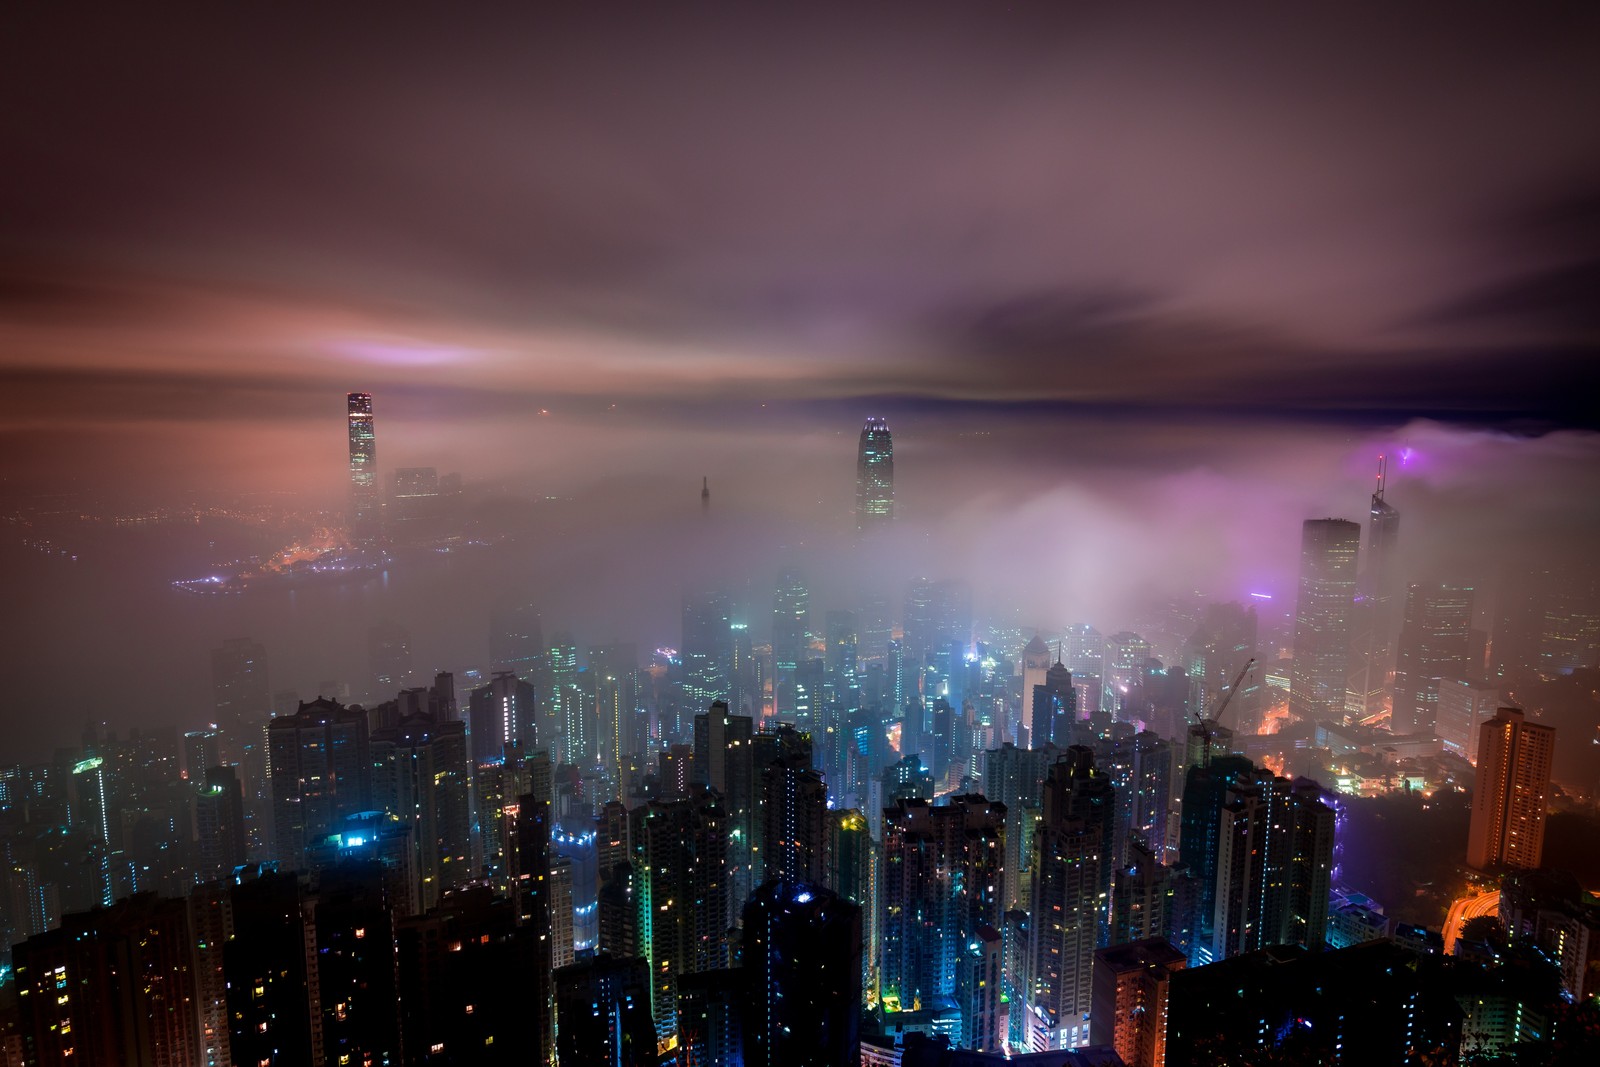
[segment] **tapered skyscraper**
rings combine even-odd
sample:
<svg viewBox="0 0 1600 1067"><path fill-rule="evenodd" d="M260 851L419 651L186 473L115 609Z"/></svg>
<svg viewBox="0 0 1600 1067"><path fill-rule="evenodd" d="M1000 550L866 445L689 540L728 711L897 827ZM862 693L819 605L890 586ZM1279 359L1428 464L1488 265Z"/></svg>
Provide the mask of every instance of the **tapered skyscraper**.
<svg viewBox="0 0 1600 1067"><path fill-rule="evenodd" d="M1352 521L1328 518L1304 522L1290 694L1290 711L1303 722L1344 721L1347 688L1349 677L1352 614L1354 609L1360 526Z"/></svg>
<svg viewBox="0 0 1600 1067"><path fill-rule="evenodd" d="M352 536L360 543L375 540L379 532L379 488L377 476L372 398L368 393L351 392L347 396L347 405L350 493L349 524Z"/></svg>
<svg viewBox="0 0 1600 1067"><path fill-rule="evenodd" d="M1399 607L1404 592L1398 588L1397 545L1401 513L1385 499L1388 456L1379 455L1376 489L1371 497L1367 545L1358 591L1359 595L1353 633L1350 691L1350 713L1361 718L1374 718L1382 712L1395 662L1395 639L1399 626Z"/></svg>
<svg viewBox="0 0 1600 1067"><path fill-rule="evenodd" d="M884 418L869 418L860 436L858 455L856 499L856 525L859 533L887 525L892 520L894 507L893 496L894 468L891 435Z"/></svg>

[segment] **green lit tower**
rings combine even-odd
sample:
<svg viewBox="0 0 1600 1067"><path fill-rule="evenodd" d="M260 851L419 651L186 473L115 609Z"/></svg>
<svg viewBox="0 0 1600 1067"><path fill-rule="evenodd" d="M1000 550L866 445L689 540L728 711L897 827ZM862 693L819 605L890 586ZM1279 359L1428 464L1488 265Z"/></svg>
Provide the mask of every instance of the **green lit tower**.
<svg viewBox="0 0 1600 1067"><path fill-rule="evenodd" d="M893 518L894 505L893 496L894 468L891 435L884 418L868 418L859 440L856 498L856 524L858 532L864 532L887 525Z"/></svg>

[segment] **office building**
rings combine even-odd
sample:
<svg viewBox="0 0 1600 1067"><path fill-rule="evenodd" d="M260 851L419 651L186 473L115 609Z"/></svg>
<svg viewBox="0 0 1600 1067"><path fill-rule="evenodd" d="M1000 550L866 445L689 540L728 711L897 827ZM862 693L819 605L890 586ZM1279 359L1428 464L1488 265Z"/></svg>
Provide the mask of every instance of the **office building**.
<svg viewBox="0 0 1600 1067"><path fill-rule="evenodd" d="M869 417L860 435L858 447L856 489L856 530L863 533L886 527L894 517L894 467L892 439L885 419Z"/></svg>
<svg viewBox="0 0 1600 1067"><path fill-rule="evenodd" d="M1376 488L1370 500L1367 546L1358 581L1358 602L1352 620L1352 658L1346 710L1357 719L1369 720L1381 715L1386 705L1395 664L1395 640L1401 621L1402 593L1399 582L1398 547L1400 512L1386 500L1387 456L1379 456Z"/></svg>
<svg viewBox="0 0 1600 1067"><path fill-rule="evenodd" d="M1304 722L1343 721L1346 715L1346 694L1350 671L1351 621L1355 595L1360 525L1346 520L1329 518L1304 522L1303 527L1290 688L1290 712Z"/></svg>
<svg viewBox="0 0 1600 1067"><path fill-rule="evenodd" d="M729 598L725 592L713 590L686 594L683 603L680 656L682 667L682 699L687 708L696 709L708 707L715 701L728 701L731 674L734 655Z"/></svg>
<svg viewBox="0 0 1600 1067"><path fill-rule="evenodd" d="M750 999L744 1030L747 1067L824 1067L855 1063L858 1057L863 942L861 908L817 884L772 879L757 889L743 909L742 967Z"/></svg>
<svg viewBox="0 0 1600 1067"><path fill-rule="evenodd" d="M1479 731L1477 770L1467 848L1467 864L1482 871L1497 867L1536 868L1541 865L1545 824L1555 743L1555 728L1527 721L1522 710L1502 707Z"/></svg>
<svg viewBox="0 0 1600 1067"><path fill-rule="evenodd" d="M813 725L808 717L797 717L797 671L810 657L809 593L804 576L796 570L785 570L778 577L774 595L772 619L772 649L774 673L774 696L777 718L788 721L797 721L803 728Z"/></svg>
<svg viewBox="0 0 1600 1067"><path fill-rule="evenodd" d="M369 662L372 693L380 699L410 685L412 666L411 636L406 628L394 622L382 622L369 627L368 638Z"/></svg>
<svg viewBox="0 0 1600 1067"><path fill-rule="evenodd" d="M1187 967L1186 957L1160 937L1098 949L1094 954L1091 1040L1094 1045L1113 1047L1125 1067L1164 1067L1167 1061L1166 1048L1168 1004L1171 976Z"/></svg>
<svg viewBox="0 0 1600 1067"><path fill-rule="evenodd" d="M1466 677L1445 677L1439 681L1435 730L1443 751L1465 759L1476 766L1482 725L1492 719L1504 700L1499 684Z"/></svg>
<svg viewBox="0 0 1600 1067"><path fill-rule="evenodd" d="M1046 671L1043 683L1035 686L1026 695L1031 710L1028 718L1030 746L1036 750L1050 747L1065 748L1070 742L1070 732L1077 719L1076 693L1073 687L1071 671L1059 659Z"/></svg>
<svg viewBox="0 0 1600 1067"><path fill-rule="evenodd" d="M1259 719L1261 685L1246 674L1239 691L1229 696L1230 688L1251 659L1257 656L1258 620L1256 609L1234 602L1207 605L1198 624L1183 648L1183 668L1191 684L1187 706L1191 713L1209 719L1215 714L1222 700L1227 699L1226 716L1228 722L1253 731Z"/></svg>
<svg viewBox="0 0 1600 1067"><path fill-rule="evenodd" d="M1023 649L1021 656L1021 707L1025 713L1019 718L1016 742L1021 748L1043 748L1047 738L1041 738L1036 745L1030 733L1034 693L1046 683L1046 676L1055 658L1051 650L1037 633Z"/></svg>
<svg viewBox="0 0 1600 1067"><path fill-rule="evenodd" d="M522 601L508 600L495 605L490 614L489 646L491 667L496 672L509 672L525 680L534 681L544 666L547 648L544 642L541 615L534 605Z"/></svg>
<svg viewBox="0 0 1600 1067"><path fill-rule="evenodd" d="M1397 735L1435 732L1441 679L1447 675L1481 671L1481 664L1469 663L1474 592L1473 588L1439 583L1412 583L1407 590L1403 624L1399 636L1393 686L1393 701L1390 728Z"/></svg>
<svg viewBox="0 0 1600 1067"><path fill-rule="evenodd" d="M350 481L348 523L352 538L358 545L377 541L381 531L381 500L377 468L372 397L367 393L352 392L347 395L348 460Z"/></svg>
<svg viewBox="0 0 1600 1067"><path fill-rule="evenodd" d="M215 730L187 731L183 736L182 741L184 756L184 778L189 782L197 785L203 781L205 772L208 768L221 765L220 734Z"/></svg>
<svg viewBox="0 0 1600 1067"><path fill-rule="evenodd" d="M223 732L228 755L236 760L240 733L247 724L267 717L273 711L265 647L247 638L225 639L221 646L211 651L211 669L215 723ZM196 741L204 754L205 738ZM213 757L208 766L216 766L221 761ZM204 766L190 770L203 772Z"/></svg>

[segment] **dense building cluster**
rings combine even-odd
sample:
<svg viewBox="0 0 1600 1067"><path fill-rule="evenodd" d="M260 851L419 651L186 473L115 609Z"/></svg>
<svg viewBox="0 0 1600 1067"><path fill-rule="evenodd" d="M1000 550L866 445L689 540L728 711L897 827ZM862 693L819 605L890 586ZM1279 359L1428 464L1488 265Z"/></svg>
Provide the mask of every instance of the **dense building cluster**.
<svg viewBox="0 0 1600 1067"><path fill-rule="evenodd" d="M786 568L773 585L768 641L757 642L751 606L718 587L685 594L679 648L589 645L545 628L535 606L507 600L490 613L487 664L417 680L403 627L374 627L364 704L339 683L307 701L271 690L264 647L227 639L212 654L215 709L205 728L110 734L94 727L52 763L0 771L1 916L8 952L1 1062L24 1064L743 1064L1188 1064L1275 1050L1302 1063L1441 1062L1549 1038L1596 993L1600 921L1594 901L1569 879L1539 870L1554 731L1501 704L1502 683L1554 666L1546 655L1594 656L1592 632L1495 630L1496 666L1474 629L1469 586L1398 582L1392 556L1400 518L1381 488L1372 499L1368 567L1358 567L1361 526L1334 518L1306 522L1291 655L1278 656L1252 605L1213 602L1174 609L1151 636L1079 625L1032 637L981 622L964 582L914 579L899 602L871 593L846 610L815 611L805 573ZM1391 925L1376 902L1338 883L1341 810L1375 756L1403 780L1425 755L1476 785L1467 860L1487 879L1505 871L1500 943L1459 936L1447 958L1436 934ZM894 515L890 432L876 419L861 433L857 502L861 536L884 536ZM378 539L370 396L350 396L352 521L360 538Z"/></svg>

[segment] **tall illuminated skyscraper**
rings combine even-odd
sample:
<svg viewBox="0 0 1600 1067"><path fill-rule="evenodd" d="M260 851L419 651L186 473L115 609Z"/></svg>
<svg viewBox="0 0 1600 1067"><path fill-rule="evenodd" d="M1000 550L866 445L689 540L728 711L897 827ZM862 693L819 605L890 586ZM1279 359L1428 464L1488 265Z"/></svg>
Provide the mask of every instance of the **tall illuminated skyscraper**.
<svg viewBox="0 0 1600 1067"><path fill-rule="evenodd" d="M1344 721L1350 658L1351 622L1354 606L1360 526L1347 520L1328 518L1304 522L1289 707L1296 718L1307 722Z"/></svg>
<svg viewBox="0 0 1600 1067"><path fill-rule="evenodd" d="M1391 729L1396 734L1422 733L1436 730L1441 679L1448 673L1466 671L1476 675L1482 666L1469 663L1475 591L1470 587L1435 583L1412 583L1408 589L1394 677Z"/></svg>
<svg viewBox="0 0 1600 1067"><path fill-rule="evenodd" d="M683 670L682 692L684 704L695 712L708 707L713 701L728 699L729 679L733 657L733 640L729 598L725 592L713 590L686 594L683 602L681 655Z"/></svg>
<svg viewBox="0 0 1600 1067"><path fill-rule="evenodd" d="M1095 766L1092 750L1073 745L1051 766L1044 789L1042 818L1034 837L1031 947L1033 986L1026 1031L1030 1050L1073 1048L1088 1044L1093 954L1110 937L1107 916L1113 867L1110 854L1116 798L1109 776Z"/></svg>
<svg viewBox="0 0 1600 1067"><path fill-rule="evenodd" d="M372 542L378 537L380 518L380 493L377 473L372 398L368 393L351 392L347 396L347 404L350 492L349 524L352 536L358 542Z"/></svg>
<svg viewBox="0 0 1600 1067"><path fill-rule="evenodd" d="M1481 870L1494 867L1535 868L1540 867L1554 746L1555 728L1526 721L1522 710L1500 707L1494 718L1480 727L1477 770L1467 852L1468 865Z"/></svg>
<svg viewBox="0 0 1600 1067"><path fill-rule="evenodd" d="M799 571L787 570L779 574L774 596L772 642L774 669L774 691L777 715L781 719L795 719L797 670L810 656L809 594L804 576Z"/></svg>
<svg viewBox="0 0 1600 1067"><path fill-rule="evenodd" d="M887 525L893 518L893 488L894 472L892 440L886 421L881 418L869 418L860 436L858 454L856 499L856 525L859 533Z"/></svg>
<svg viewBox="0 0 1600 1067"><path fill-rule="evenodd" d="M1364 718L1381 713L1390 673L1395 667L1395 639L1399 626L1400 591L1398 587L1397 547L1401 513L1385 499L1388 456L1379 456L1377 482L1370 505L1366 556L1360 580L1360 595L1353 636L1350 690L1352 712Z"/></svg>

